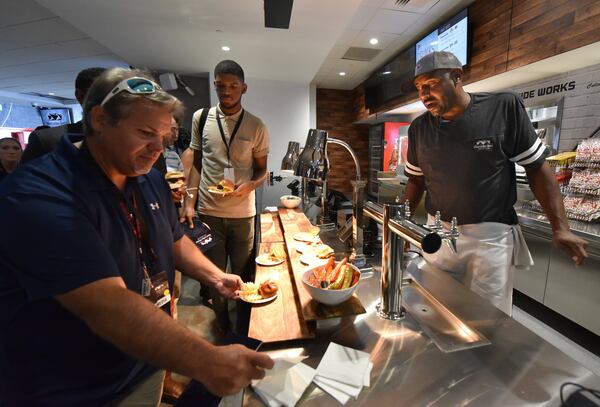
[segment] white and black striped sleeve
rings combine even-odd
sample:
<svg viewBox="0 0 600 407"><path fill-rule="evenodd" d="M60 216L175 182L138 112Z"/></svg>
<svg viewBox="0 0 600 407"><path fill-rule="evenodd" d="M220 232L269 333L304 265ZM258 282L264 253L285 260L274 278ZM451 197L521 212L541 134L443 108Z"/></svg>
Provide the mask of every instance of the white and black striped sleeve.
<svg viewBox="0 0 600 407"><path fill-rule="evenodd" d="M405 173L409 176L423 176L423 173L421 169L407 161L405 167Z"/></svg>
<svg viewBox="0 0 600 407"><path fill-rule="evenodd" d="M544 144L542 143L540 139L536 137L534 143L528 149L517 155L511 158L509 160L524 167L533 163L537 162L541 158L543 159L545 156L546 149Z"/></svg>
<svg viewBox="0 0 600 407"><path fill-rule="evenodd" d="M522 101L517 95L505 94L507 101L512 106L506 110L512 113L508 116L507 129L505 136L506 153L509 160L526 168L535 168L543 164L547 153L545 144L538 136L528 116ZM512 120L509 119L512 115Z"/></svg>

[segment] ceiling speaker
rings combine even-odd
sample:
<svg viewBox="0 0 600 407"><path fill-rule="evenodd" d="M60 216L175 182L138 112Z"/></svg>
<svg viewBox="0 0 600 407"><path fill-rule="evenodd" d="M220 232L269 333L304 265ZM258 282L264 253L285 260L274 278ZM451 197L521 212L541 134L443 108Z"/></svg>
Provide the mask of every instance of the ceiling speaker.
<svg viewBox="0 0 600 407"><path fill-rule="evenodd" d="M264 0L264 5L265 27L272 28L289 29L290 22L293 3L293 0Z"/></svg>

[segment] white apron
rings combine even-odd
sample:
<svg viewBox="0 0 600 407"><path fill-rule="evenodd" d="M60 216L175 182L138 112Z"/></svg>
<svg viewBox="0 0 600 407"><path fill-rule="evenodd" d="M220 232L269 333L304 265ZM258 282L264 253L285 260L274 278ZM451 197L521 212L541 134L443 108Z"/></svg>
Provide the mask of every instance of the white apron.
<svg viewBox="0 0 600 407"><path fill-rule="evenodd" d="M435 254L422 253L425 260L440 269L449 273L452 277L461 282L474 292L487 299L506 314L511 315L512 307L513 274L515 269L527 269L534 264L519 225L507 225L502 223L488 222L483 223L463 225L458 227L460 235L457 241L457 254L453 254L445 243ZM434 224L433 216L428 215L428 224ZM449 224L444 221L444 229L448 230Z"/></svg>

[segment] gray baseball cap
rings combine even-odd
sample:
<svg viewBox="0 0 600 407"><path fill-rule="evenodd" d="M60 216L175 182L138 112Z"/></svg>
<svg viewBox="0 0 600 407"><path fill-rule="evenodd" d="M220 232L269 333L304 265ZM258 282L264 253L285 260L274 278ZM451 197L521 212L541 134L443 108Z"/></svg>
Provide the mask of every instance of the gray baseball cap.
<svg viewBox="0 0 600 407"><path fill-rule="evenodd" d="M446 51L435 51L424 56L416 63L415 70L415 78L420 75L430 73L439 69L462 69L462 64L454 54Z"/></svg>

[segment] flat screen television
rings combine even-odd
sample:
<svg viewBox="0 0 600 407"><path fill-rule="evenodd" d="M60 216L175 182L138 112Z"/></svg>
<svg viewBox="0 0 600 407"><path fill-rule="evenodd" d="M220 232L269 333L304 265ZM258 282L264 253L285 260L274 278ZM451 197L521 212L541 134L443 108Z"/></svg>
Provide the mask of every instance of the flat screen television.
<svg viewBox="0 0 600 407"><path fill-rule="evenodd" d="M400 53L391 60L374 72L371 75L364 83L365 93L365 106L370 109L375 108L387 101L403 95L404 91L402 85L406 82L411 80L414 74L415 64L415 46L413 45Z"/></svg>
<svg viewBox="0 0 600 407"><path fill-rule="evenodd" d="M70 114L71 116L70 108L39 108L39 112L42 120L43 125L54 127L63 125L71 123Z"/></svg>
<svg viewBox="0 0 600 407"><path fill-rule="evenodd" d="M448 51L453 53L461 62L463 66L467 64L469 51L468 9L464 9L459 13L434 30L429 34L416 43L416 61L428 54L434 51Z"/></svg>

